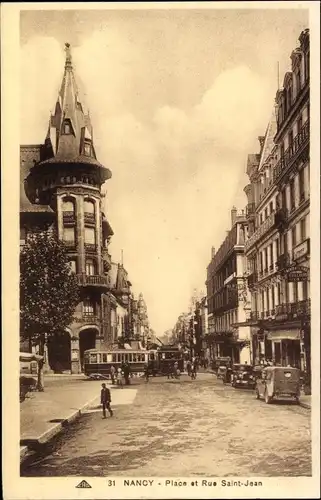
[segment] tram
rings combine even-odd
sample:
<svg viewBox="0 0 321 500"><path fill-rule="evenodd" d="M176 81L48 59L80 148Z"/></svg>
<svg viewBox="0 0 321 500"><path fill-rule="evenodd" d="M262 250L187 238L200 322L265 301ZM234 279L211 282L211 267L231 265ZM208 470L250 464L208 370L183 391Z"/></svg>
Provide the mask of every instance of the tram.
<svg viewBox="0 0 321 500"><path fill-rule="evenodd" d="M128 350L122 349L111 351L91 349L84 352L84 372L86 376L90 376L94 374L106 375L109 379L111 366L113 366L117 369L122 366L123 363L128 363L130 367L131 373L144 373L144 365L148 363L149 355L148 351L136 350Z"/></svg>
<svg viewBox="0 0 321 500"><path fill-rule="evenodd" d="M167 374L173 367L174 363L178 362L178 367L181 372L184 370L184 355L182 350L175 346L167 346L163 345L157 349L149 350L131 350L119 349L110 351L93 349L85 351L84 356L84 373L86 376L101 375L109 379L111 366L113 366L117 369L125 363L129 364L131 373L136 374L143 373L146 365L148 366L150 374L154 376L158 374L163 375Z"/></svg>

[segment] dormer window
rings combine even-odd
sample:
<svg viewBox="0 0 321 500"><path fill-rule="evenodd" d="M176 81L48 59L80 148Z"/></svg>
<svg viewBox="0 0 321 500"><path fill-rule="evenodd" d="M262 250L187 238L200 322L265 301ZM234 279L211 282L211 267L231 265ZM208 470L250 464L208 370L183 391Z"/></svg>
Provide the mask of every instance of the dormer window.
<svg viewBox="0 0 321 500"><path fill-rule="evenodd" d="M71 134L71 126L69 122L67 121L65 121L63 127L63 133L67 135Z"/></svg>
<svg viewBox="0 0 321 500"><path fill-rule="evenodd" d="M85 142L84 145L84 154L87 156L91 156L91 144L89 142Z"/></svg>

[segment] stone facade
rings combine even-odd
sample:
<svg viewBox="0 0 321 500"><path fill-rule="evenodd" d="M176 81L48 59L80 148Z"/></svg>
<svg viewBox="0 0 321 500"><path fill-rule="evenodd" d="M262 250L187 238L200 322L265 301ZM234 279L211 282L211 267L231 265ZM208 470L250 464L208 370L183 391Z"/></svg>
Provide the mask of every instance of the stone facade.
<svg viewBox="0 0 321 500"><path fill-rule="evenodd" d="M244 275L244 245L247 238L248 224L244 210L238 211L234 206L231 212L231 228L222 244L217 252L212 247L212 258L207 270L207 280L208 332L208 343L212 357L230 356L233 362L238 363L250 362L251 355L250 342L250 328L242 324L250 313L250 295Z"/></svg>
<svg viewBox="0 0 321 500"><path fill-rule="evenodd" d="M261 147L260 153L256 155L249 155L247 172L250 182L245 191L248 198L247 213L249 228L249 237L245 245L245 251L247 259L247 280L252 292L252 307L251 320L255 362L259 362L262 358L270 358L275 364L296 366L310 374L310 288L309 284L310 250L309 214L310 210L309 163L309 30L304 30L299 38L300 46L291 53L292 71L286 73L282 87L276 94L275 107L265 136L259 138Z"/></svg>

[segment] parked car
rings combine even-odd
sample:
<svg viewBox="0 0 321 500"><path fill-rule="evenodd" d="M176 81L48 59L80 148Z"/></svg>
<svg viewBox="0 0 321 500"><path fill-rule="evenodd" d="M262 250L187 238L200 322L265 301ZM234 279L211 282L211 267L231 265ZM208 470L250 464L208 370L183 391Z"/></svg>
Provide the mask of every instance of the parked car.
<svg viewBox="0 0 321 500"><path fill-rule="evenodd" d="M274 400L279 399L284 399L282 400L290 399L299 403L300 397L300 370L292 367L278 367L274 366L272 367L267 367L263 369L260 378L258 378L256 382L255 393L257 399L263 398L268 405Z"/></svg>
<svg viewBox="0 0 321 500"><path fill-rule="evenodd" d="M38 383L38 377L39 365L43 360L43 356L32 353L19 352L20 372L20 385L19 389L20 393L20 402L24 401L28 392L36 390Z"/></svg>
<svg viewBox="0 0 321 500"><path fill-rule="evenodd" d="M253 366L248 364L234 364L232 370L232 374L231 383L232 387L236 388L241 387L253 389L255 388L256 380L255 375L253 371Z"/></svg>

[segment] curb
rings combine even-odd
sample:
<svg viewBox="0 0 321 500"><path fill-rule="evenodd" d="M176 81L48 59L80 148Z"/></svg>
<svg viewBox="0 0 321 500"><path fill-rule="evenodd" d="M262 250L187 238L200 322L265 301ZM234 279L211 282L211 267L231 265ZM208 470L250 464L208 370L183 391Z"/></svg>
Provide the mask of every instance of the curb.
<svg viewBox="0 0 321 500"><path fill-rule="evenodd" d="M299 405L304 408L307 409L311 410L311 404L302 402L300 401Z"/></svg>
<svg viewBox="0 0 321 500"><path fill-rule="evenodd" d="M78 409L74 410L64 419L63 419L54 425L42 434L36 438L30 438L20 440L20 464L27 458L34 454L38 447L47 443L54 437L65 429L69 425L77 420L81 416L83 411L89 408L99 397L95 396L94 398L87 402L82 406Z"/></svg>

